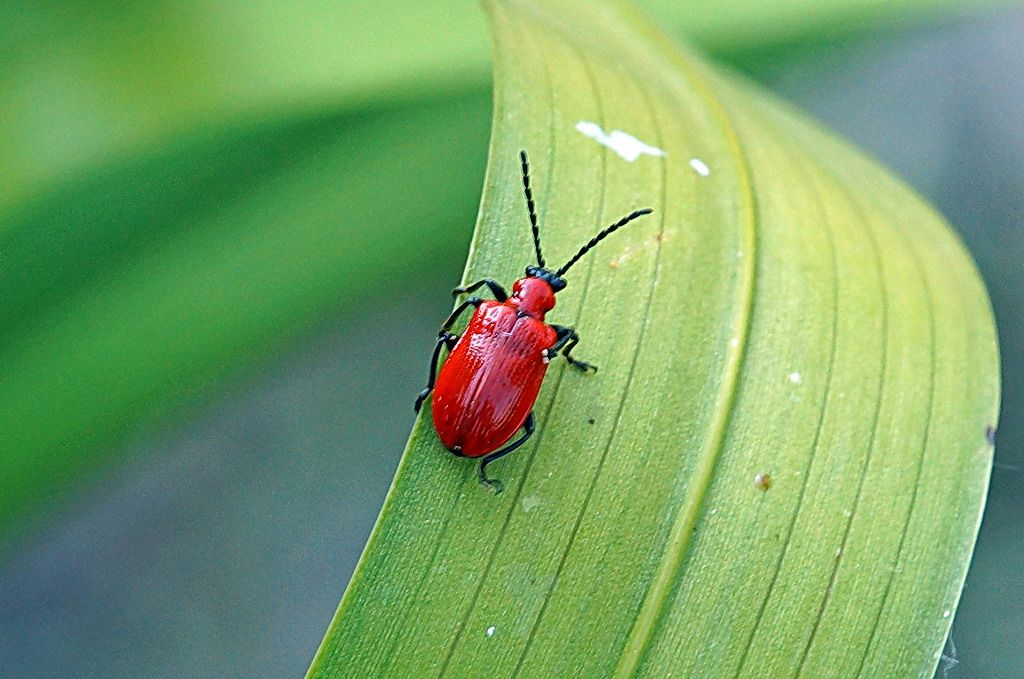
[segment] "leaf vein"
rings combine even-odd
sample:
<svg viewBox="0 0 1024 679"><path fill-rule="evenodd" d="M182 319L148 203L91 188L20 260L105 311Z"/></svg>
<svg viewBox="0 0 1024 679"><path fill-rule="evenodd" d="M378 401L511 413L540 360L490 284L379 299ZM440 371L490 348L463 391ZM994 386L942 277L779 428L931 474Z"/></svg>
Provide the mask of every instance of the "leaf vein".
<svg viewBox="0 0 1024 679"><path fill-rule="evenodd" d="M832 322L829 361L825 381L822 404L811 445L808 461L808 468L812 464L819 447L828 408L829 398L832 388L837 350L838 319L839 315L838 264L833 232L817 191L811 191L821 216L821 221L829 246L829 254L832 272ZM768 588L760 604L755 621L743 650L735 676L741 676L745 667L757 632L761 627L768 603L774 593L783 564L790 550L794 530L802 508L811 474L804 473L797 499L782 546L775 564ZM800 167L794 162L794 169ZM806 174L804 184L808 184Z"/></svg>
<svg viewBox="0 0 1024 679"><path fill-rule="evenodd" d="M642 329L639 334L637 344L616 413L614 423L581 507L567 543L555 572L553 579L512 676L518 676L543 617L589 506L592 496L602 472L620 424L633 380L641 348L650 322L654 291L660 270L663 238L665 231L665 217L667 189L667 173L665 169L665 159L659 160L663 168L661 194L659 210L659 234L655 250L655 268L651 279L652 283L645 302ZM650 113L655 139L658 146L663 145L662 136L649 94L645 88L638 83L637 87ZM587 65L586 69L596 96L600 100L593 74ZM608 150L601 155L607 157Z"/></svg>
<svg viewBox="0 0 1024 679"><path fill-rule="evenodd" d="M917 498L920 482L924 467L924 459L928 449L935 406L934 391L936 376L936 327L933 291L916 247L907 238L899 228L892 230L905 244L914 261L915 267L925 289L929 323L929 350L931 358L928 394L928 406L920 455L911 492L910 504L892 565L890 576L883 593L882 602L875 617L861 661L855 676L861 677L871 648L874 643L898 569Z"/></svg>
<svg viewBox="0 0 1024 679"><path fill-rule="evenodd" d="M882 404L886 386L886 376L888 364L889 305L889 294L886 284L884 264L873 227L857 201L844 184L837 179L836 183L847 197L854 211L865 226L865 231L871 244L872 254L875 261L881 288L881 327L882 349L878 393L872 427L866 455L861 472L853 505L846 520L838 555L833 565L825 595L822 599L811 633L803 650L796 674L798 678L802 676L805 665L823 619L828 604L831 600L841 563L845 553L853 522L861 503L869 468L875 449L881 416Z"/></svg>
<svg viewBox="0 0 1024 679"><path fill-rule="evenodd" d="M745 201L742 215L741 234L745 256L738 273L737 296L732 323L739 341L729 352L724 369L721 388L716 399L713 419L690 486L669 535L666 552L645 597L627 641L622 650L614 676L622 678L634 676L652 637L654 628L663 611L669 590L682 563L688 553L694 526L724 442L725 433L733 415L740 375L748 346L750 324L754 302L757 250L757 199L750 172L749 162L728 113L698 74L682 57L676 47L668 46L674 61L706 104L713 117L718 120L734 161Z"/></svg>

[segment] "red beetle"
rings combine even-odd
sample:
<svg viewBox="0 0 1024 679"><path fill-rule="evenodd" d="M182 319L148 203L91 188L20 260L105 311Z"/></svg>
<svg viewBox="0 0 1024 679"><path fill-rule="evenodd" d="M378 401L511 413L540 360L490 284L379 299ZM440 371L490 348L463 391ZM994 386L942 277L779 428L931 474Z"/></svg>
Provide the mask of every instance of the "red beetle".
<svg viewBox="0 0 1024 679"><path fill-rule="evenodd" d="M501 492L501 482L487 477L485 466L520 447L535 431L535 420L532 410L550 361L561 349L567 362L583 372L596 367L569 356L580 339L574 328L545 323L545 314L555 306L555 294L566 287L563 274L601 240L636 218L651 213L651 209L637 210L600 232L577 252L566 264L554 271L546 269L541 250L537 220L530 184L526 152L520 151L524 189L539 266L527 266L524 277L514 282L511 298L495 280L487 279L453 290L454 297L487 286L496 300L472 297L462 302L442 325L431 362L428 383L414 403L417 411L433 389L432 412L434 425L444 446L458 457L481 458L478 468L479 481L495 492ZM449 331L458 318L470 305L476 310L461 337ZM437 375L437 366L441 352L446 346L451 352ZM507 443L520 428L525 429L522 437Z"/></svg>

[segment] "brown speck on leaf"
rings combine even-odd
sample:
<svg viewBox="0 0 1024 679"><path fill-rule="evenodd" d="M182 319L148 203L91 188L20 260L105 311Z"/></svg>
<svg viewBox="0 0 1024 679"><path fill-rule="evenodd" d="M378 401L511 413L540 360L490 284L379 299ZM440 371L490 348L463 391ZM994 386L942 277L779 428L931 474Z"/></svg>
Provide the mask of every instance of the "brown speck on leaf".
<svg viewBox="0 0 1024 679"><path fill-rule="evenodd" d="M588 424L593 425L595 424L595 419L593 418L589 418L588 420Z"/></svg>
<svg viewBox="0 0 1024 679"><path fill-rule="evenodd" d="M756 487L761 490L764 491L768 490L772 485L773 481L771 475L766 472L756 474L754 481Z"/></svg>

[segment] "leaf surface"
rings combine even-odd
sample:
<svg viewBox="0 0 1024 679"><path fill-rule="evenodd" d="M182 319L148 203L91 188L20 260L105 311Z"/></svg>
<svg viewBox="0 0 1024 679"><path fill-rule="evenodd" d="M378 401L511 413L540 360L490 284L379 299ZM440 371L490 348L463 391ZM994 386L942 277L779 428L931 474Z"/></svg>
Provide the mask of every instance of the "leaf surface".
<svg viewBox="0 0 1024 679"><path fill-rule="evenodd" d="M931 676L957 603L980 518L993 450L986 436L998 410L998 361L991 311L973 264L939 216L875 163L743 80L716 71L619 4L511 1L487 4L496 45L495 111L488 175L465 281L488 277L511 282L532 259L516 153L530 150L545 251L552 262L565 259L596 231L634 208L652 206L655 213L611 237L570 272L550 321L575 326L583 338L576 355L602 366L592 377L553 364L536 407L539 431L522 450L488 468L507 488L497 497L477 485L473 465L444 451L426 415L419 417L382 515L310 672L310 676L697 676L704 677ZM631 160L593 139L595 125L608 136L620 130L656 150Z"/></svg>

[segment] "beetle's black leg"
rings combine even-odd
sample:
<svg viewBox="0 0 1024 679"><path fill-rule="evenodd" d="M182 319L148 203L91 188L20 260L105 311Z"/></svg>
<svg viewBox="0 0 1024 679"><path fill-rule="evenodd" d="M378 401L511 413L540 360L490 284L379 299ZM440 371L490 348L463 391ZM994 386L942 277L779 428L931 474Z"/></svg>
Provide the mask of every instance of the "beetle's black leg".
<svg viewBox="0 0 1024 679"><path fill-rule="evenodd" d="M508 299L508 295L504 288L492 279L486 278L470 285L457 287L452 291L452 295L457 297L460 294L473 292L482 286L487 286L497 301L504 302Z"/></svg>
<svg viewBox="0 0 1024 679"><path fill-rule="evenodd" d="M437 341L431 361L427 386L418 396L414 405L414 411L418 413L423 403L434 387L437 371L438 363L442 347L447 347L450 351L453 347L459 336L446 332L442 332Z"/></svg>
<svg viewBox="0 0 1024 679"><path fill-rule="evenodd" d="M570 356L570 352L579 343L579 336L575 329L566 326L552 325L558 335L555 344L547 350L547 358L550 360L557 356L557 352L564 347L563 356L570 365L579 370L585 372L589 369L597 372L597 366L575 359Z"/></svg>
<svg viewBox="0 0 1024 679"><path fill-rule="evenodd" d="M563 352L564 357L568 363L582 372L586 372L588 369L597 372L597 366L584 361L573 359L570 355L571 350L579 343L579 336L574 332L572 337L567 343Z"/></svg>
<svg viewBox="0 0 1024 679"><path fill-rule="evenodd" d="M487 477L485 469L488 464L514 451L526 442L533 434L535 430L535 420L533 412L531 411L523 424L524 434L519 438L503 448L484 457L480 462L478 468L478 476L480 483L486 486L496 494L502 492L503 488L502 483L496 479L492 479Z"/></svg>
<svg viewBox="0 0 1024 679"><path fill-rule="evenodd" d="M422 404L429 395L435 383L438 362L441 350L445 345L450 351L454 346L459 336L448 332L460 315L470 306L477 307L483 303L483 299L478 297L472 297L461 303L450 315L442 325L431 361L427 387L418 395L414 405L415 412L419 412Z"/></svg>
<svg viewBox="0 0 1024 679"><path fill-rule="evenodd" d="M485 301L479 297L471 297L460 304L451 314L442 325L439 337L447 333L458 318L469 306L477 307Z"/></svg>

